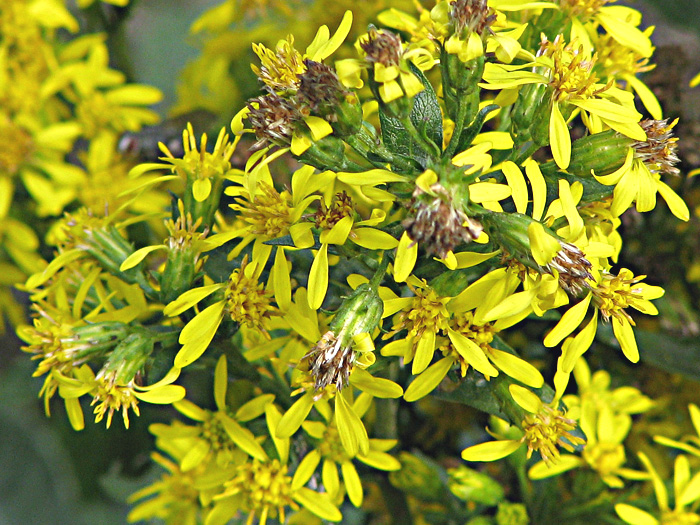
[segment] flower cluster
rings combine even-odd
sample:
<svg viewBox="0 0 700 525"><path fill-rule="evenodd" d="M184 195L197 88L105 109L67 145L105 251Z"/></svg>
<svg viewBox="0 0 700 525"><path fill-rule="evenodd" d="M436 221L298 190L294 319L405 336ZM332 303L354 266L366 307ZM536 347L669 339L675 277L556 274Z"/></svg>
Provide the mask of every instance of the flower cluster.
<svg viewBox="0 0 700 525"><path fill-rule="evenodd" d="M571 473L594 474L606 491L652 478L663 516L689 516L699 494L687 459L678 459L676 508L672 511L659 476L646 455L639 455L644 471L628 467L624 444L635 416L651 411L656 404L634 387L612 387L608 371L591 372L583 356L640 361L635 328L643 315L655 315L664 290L619 264L622 216L628 209L651 212L660 194L676 217L687 222L690 210L665 180L679 173L674 123L663 119L658 101L635 74L647 70L653 47L636 11L604 1L552 2L440 0L412 14L392 7L349 43L354 14L346 10L333 32L323 24L302 50L292 34L272 45L252 44L260 93L247 101L212 143L189 124L183 132L182 152L162 143L160 161L135 165L122 187L111 170L126 168L113 154L117 135L151 122L152 114L141 105L156 101L153 90L128 85L110 68L98 37L83 37L66 44L49 69L35 90L38 100L70 106L72 120L33 126L42 107L31 107L14 93L0 93L10 114L0 124L16 137L12 150L0 157L0 214L21 180L43 214L57 213L77 197L85 206L67 214L50 230L55 256L46 266L19 256L35 239L17 238L13 260L22 264L35 315L32 324L18 330L42 377L46 409L58 393L75 429L84 428L82 396L87 396L97 422L121 412L125 426L143 403L172 405L189 423L151 424L163 477L134 495L130 521L158 518L170 523L339 522L351 507L379 509L378 490L388 503L401 490L411 510L439 523L526 523L535 500L507 501L500 484L464 465L447 471L415 451L414 422L454 401L491 416L490 436L462 432L443 454L472 463L510 459L520 483ZM226 2L204 15L194 28L220 31L233 20L234 2ZM82 170L65 161L78 136L91 140ZM182 386L203 376L213 376L213 404ZM607 509L629 523L646 512L621 501ZM666 439L664 443L697 455L697 446ZM174 189L168 211L164 184Z"/></svg>

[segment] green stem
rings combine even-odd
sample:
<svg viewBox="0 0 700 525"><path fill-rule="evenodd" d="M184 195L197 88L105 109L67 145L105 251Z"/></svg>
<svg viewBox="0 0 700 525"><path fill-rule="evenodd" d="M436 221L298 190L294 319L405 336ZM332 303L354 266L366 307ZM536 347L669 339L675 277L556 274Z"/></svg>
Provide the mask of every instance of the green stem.
<svg viewBox="0 0 700 525"><path fill-rule="evenodd" d="M375 290L378 290L379 285L383 279L386 273L390 259L390 258L386 250L383 253L382 259L372 278L369 283L370 287Z"/></svg>
<svg viewBox="0 0 700 525"><path fill-rule="evenodd" d="M447 148L443 154L443 159L448 159L452 157L456 151L463 131L468 110L470 105L466 97L460 97L458 100L458 109L454 124L454 131Z"/></svg>

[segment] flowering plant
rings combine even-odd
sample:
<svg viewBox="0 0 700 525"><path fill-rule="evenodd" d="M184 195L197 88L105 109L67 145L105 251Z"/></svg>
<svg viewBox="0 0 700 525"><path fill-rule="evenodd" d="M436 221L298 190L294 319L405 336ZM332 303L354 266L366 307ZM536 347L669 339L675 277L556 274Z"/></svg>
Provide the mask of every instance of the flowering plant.
<svg viewBox="0 0 700 525"><path fill-rule="evenodd" d="M121 206L77 208L51 227L54 257L25 280L35 317L17 331L37 364L47 411L53 397L62 397L72 427L82 430L87 399L98 422L120 413L126 427L144 404L170 405L188 420L151 424L163 477L132 496L131 521L159 518L169 523L338 522L358 508L384 515L413 516L428 523L545 523L567 516L551 504L538 509L538 497L576 499L565 485L533 488L532 481L552 478L600 481L568 516L585 522L593 514L632 523L691 523L700 497L700 483L687 458L676 460L676 503L671 508L659 474L646 454L628 466L624 445L634 415L649 411L655 404L635 387L613 387L583 359L618 350L632 364L641 360L634 328L641 315L655 315L664 290L617 263L622 249L621 216L629 209L651 212L659 194L680 221L689 221L689 209L667 182L677 173L676 140L655 96L636 75L648 69L653 47L637 11L603 1L441 0L415 13L389 8L353 42L348 42L354 14L347 10L333 32L324 24L302 50L291 35L272 46L253 44L260 94L248 100L212 143L187 125L180 150L161 143L161 158L131 167ZM439 412L453 405L490 417L489 433L462 437L439 454L453 458L451 469L427 456L410 436L420 419L433 415L438 428L448 427ZM82 64L67 61L48 85L74 95L78 106L96 93L115 103L131 103L130 91L83 85ZM649 478L655 486L659 512L641 510L630 503ZM188 383L205 374L213 378L213 402L190 399ZM499 463L494 478L459 461ZM506 465L513 471L521 492L505 495ZM145 122L143 110L131 108L122 122ZM97 147L101 130L98 125L81 128ZM662 437L660 443L696 453L691 446ZM163 195L171 189L170 210L152 195Z"/></svg>

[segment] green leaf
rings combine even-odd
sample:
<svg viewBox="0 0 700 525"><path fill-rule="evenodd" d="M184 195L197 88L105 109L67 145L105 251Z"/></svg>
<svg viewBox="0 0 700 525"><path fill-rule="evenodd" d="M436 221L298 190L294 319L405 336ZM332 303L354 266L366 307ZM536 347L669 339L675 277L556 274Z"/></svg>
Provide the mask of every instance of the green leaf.
<svg viewBox="0 0 700 525"><path fill-rule="evenodd" d="M411 70L421 81L426 88L414 97L413 106L409 118L420 134L436 144L438 148L442 148L442 115L439 103L433 87L422 72L411 63ZM402 156L409 160L415 160L424 167L428 165L429 156L411 137L402 123L396 118L388 115L380 106L379 114L381 127L382 139L385 146L395 154Z"/></svg>
<svg viewBox="0 0 700 525"><path fill-rule="evenodd" d="M668 372L680 374L685 377L700 382L700 361L698 357L700 353L700 342L696 337L684 338L669 334L648 332L643 330L635 329L635 335L640 352L641 361Z"/></svg>

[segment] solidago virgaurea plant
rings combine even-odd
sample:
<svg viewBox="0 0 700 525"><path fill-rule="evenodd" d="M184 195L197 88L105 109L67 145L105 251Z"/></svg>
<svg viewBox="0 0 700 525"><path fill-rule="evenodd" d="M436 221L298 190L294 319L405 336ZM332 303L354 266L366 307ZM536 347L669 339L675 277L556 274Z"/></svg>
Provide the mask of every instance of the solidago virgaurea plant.
<svg viewBox="0 0 700 525"><path fill-rule="evenodd" d="M178 153L162 143L160 160L134 166L121 194L129 205L72 210L52 227L53 260L26 280L34 313L33 323L17 330L36 364L47 412L53 399L61 398L74 429L84 428L86 410L109 427L120 413L126 427L145 405L172 405L178 416L150 426L162 475L132 496L129 521L158 520L168 523L456 523L514 525L529 523L697 523L700 492L698 464L682 454L675 462L675 501L670 503L662 478L661 457L627 445L635 418L654 409L656 401L606 370L591 370L590 362L614 362L616 370L641 361L635 326L656 313L663 289L619 262L624 236L621 216L630 208L643 213L665 204L680 222L690 220L689 209L668 183L678 172L674 126L637 74L650 69L654 47L637 11L609 1L440 0L434 4L384 10L366 27L353 27L355 16L349 9L334 27L323 25L306 41L291 34L273 45L251 43L260 91L237 110L229 126L211 137L188 124ZM686 440L657 436L658 443L697 456L696 438ZM170 189L170 206L154 209L146 205ZM211 396L189 387L211 377ZM75 94L90 90L75 77ZM697 405L691 404L692 421L698 426ZM646 497L651 481L657 500Z"/></svg>

